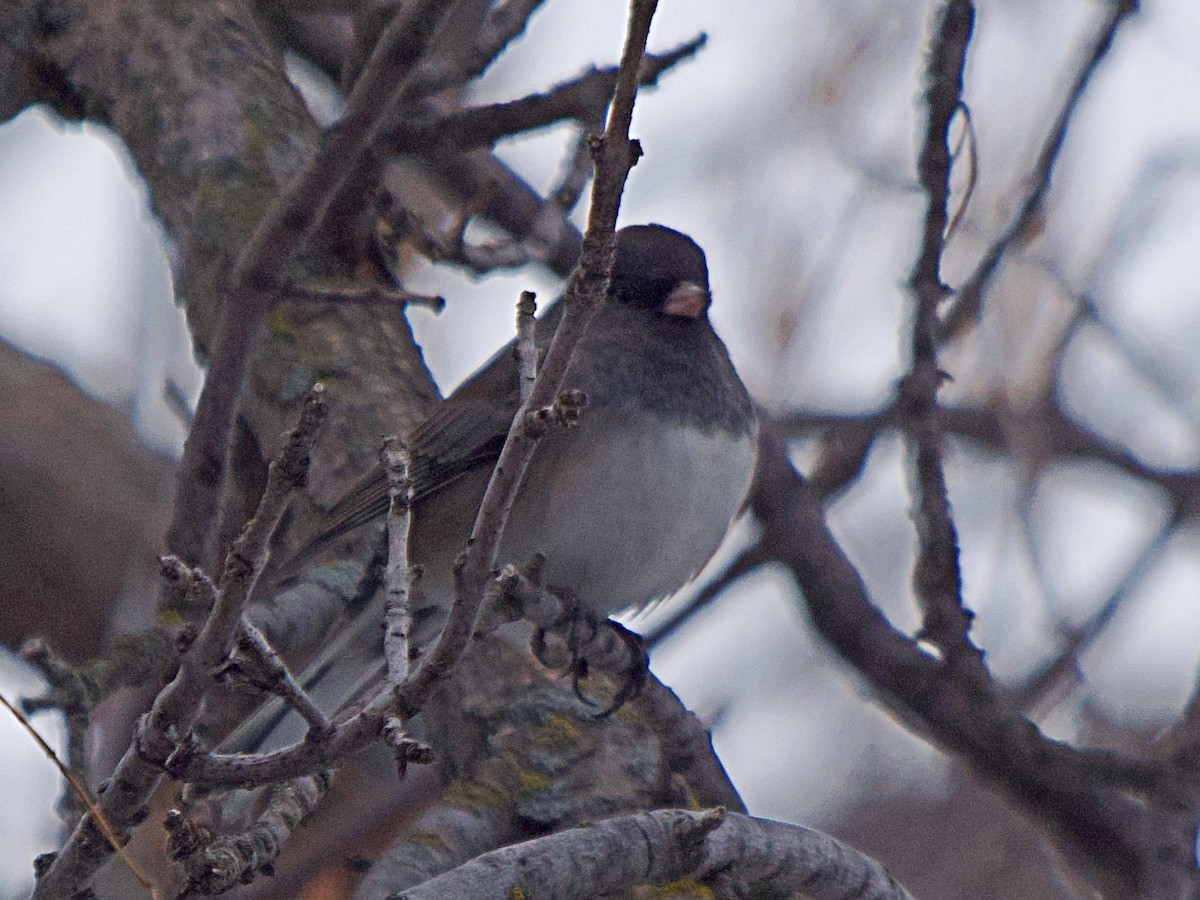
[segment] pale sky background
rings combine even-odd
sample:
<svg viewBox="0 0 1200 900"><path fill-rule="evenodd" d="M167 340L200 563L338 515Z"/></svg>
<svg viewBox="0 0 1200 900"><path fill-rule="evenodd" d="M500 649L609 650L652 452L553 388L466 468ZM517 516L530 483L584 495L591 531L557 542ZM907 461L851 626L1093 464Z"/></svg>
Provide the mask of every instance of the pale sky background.
<svg viewBox="0 0 1200 900"><path fill-rule="evenodd" d="M902 370L903 283L915 253L922 199L912 188L924 46L932 5L881 0L764 0L736 9L721 0L663 0L651 36L651 49L668 49L704 30L710 45L638 102L634 131L647 152L631 176L621 222L659 221L690 233L707 249L716 299L713 317L751 391L769 408L873 409ZM1200 46L1200 7L1192 0L1147 0L1100 71L1065 147L1046 233L1018 268L1019 318L1054 314L1046 260L1077 289L1098 285L1097 302L1136 354L1152 361L1158 386L1132 368L1102 332L1085 329L1070 352L1064 392L1071 411L1157 465L1192 466L1200 454ZM128 409L148 443L175 451L183 433L160 399L165 377L198 391L181 316L171 305L169 269L156 225L122 150L97 128L60 125L36 110L0 126L0 336L64 366L86 390ZM654 668L701 716L718 717L716 747L753 812L821 827L855 797L913 790L936 795L946 770L940 755L894 726L812 636L782 577L768 571L738 585L688 633L655 653ZM1161 522L1162 499L1128 480L1076 466L1054 471L1035 500L1037 533L1053 596L1044 596L1002 510L1017 492L1014 474L971 450L951 453L950 490L962 532L967 596L979 613L975 631L998 675L1021 673L1050 649L1053 617L1082 620ZM979 141L979 182L963 232L946 260L952 284L1015 210L1027 165L1104 6L1094 0L998 0L980 5L966 91ZM1073 737L1085 700L1125 724L1151 727L1177 711L1193 684L1200 641L1200 535L1180 533L1113 629L1084 660L1087 688L1041 723L1056 736ZM902 628L916 626L906 576L913 543L897 442L884 440L862 480L832 511L832 524L885 612ZM470 279L428 266L407 286L446 294L451 305L439 318L417 308L410 316L436 377L447 391L509 337L514 299L530 286L548 301L557 285L538 272ZM623 33L624 5L586 0L553 0L484 82L479 99L507 99L616 59ZM20 892L33 853L53 846L50 764L0 715L0 782L31 791L0 795L0 833L12 836L0 857L0 897ZM561 169L567 135L560 130L510 143L501 153L538 187L552 184ZM1000 372L1026 347L985 331L981 338ZM10 680L18 664L0 657L0 682L9 697L29 688Z"/></svg>

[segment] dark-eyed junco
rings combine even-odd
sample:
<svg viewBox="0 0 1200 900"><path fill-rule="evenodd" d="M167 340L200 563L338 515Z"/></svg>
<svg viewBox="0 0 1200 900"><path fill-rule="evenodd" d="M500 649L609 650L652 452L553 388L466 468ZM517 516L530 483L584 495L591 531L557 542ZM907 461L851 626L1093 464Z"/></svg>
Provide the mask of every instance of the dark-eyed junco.
<svg viewBox="0 0 1200 900"><path fill-rule="evenodd" d="M577 427L553 428L538 445L509 518L498 561L523 566L537 553L545 554L542 583L599 617L665 597L689 580L712 556L747 494L756 457L756 420L751 401L707 315L711 300L705 254L690 237L658 224L625 227L618 234L609 298L594 317L576 349L563 385L587 396ZM407 436L413 486L410 562L424 570L414 594L414 653L428 646L452 597L452 566L466 543L478 506L519 402L519 371L513 344L500 351ZM329 512L319 543L385 514L388 504L386 475L378 469ZM327 656L346 668L358 654L378 656L381 637L377 617L355 638L343 638ZM538 321L536 343L548 347L560 314L556 304Z"/></svg>

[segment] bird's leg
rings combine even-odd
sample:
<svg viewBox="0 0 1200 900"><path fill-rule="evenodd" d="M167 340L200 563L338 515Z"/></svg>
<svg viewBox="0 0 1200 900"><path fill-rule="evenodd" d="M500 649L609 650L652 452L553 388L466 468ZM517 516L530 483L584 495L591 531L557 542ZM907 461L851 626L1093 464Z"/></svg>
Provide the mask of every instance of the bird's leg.
<svg viewBox="0 0 1200 900"><path fill-rule="evenodd" d="M621 624L610 619L604 621L616 636L623 642L627 652L628 665L625 669L620 687L608 707L594 715L599 719L607 718L618 710L626 703L639 695L647 683L649 658L641 637Z"/></svg>
<svg viewBox="0 0 1200 900"><path fill-rule="evenodd" d="M559 668L563 663L546 644L548 631L560 631L565 627L569 660L565 668L571 673L573 694L583 703L595 708L600 704L584 692L581 682L589 676L589 655L598 656L607 662L606 671L618 654L625 664L622 670L620 686L612 700L605 708L595 714L597 718L605 718L618 710L627 701L637 696L645 685L648 669L648 658L640 636L608 618L601 620L584 607L569 592L553 592L560 602L562 611L556 622L536 627L531 646L533 654L546 668ZM617 649L611 637L616 637L621 649Z"/></svg>
<svg viewBox="0 0 1200 900"><path fill-rule="evenodd" d="M570 668L572 679L572 692L578 700L588 706L594 707L599 704L584 693L579 682L588 675L588 662L581 652L583 641L581 631L584 624L589 626L588 642L592 640L596 633L596 619L575 603L568 636L568 648L571 660Z"/></svg>
<svg viewBox="0 0 1200 900"><path fill-rule="evenodd" d="M590 706L597 706L596 702L585 696L580 686L580 680L587 677L587 662L580 652L583 641L581 625L586 623L590 625L589 641L595 635L595 620L581 607L574 595L567 591L558 590L549 592L559 601L560 611L554 622L536 626L531 643L531 650L540 663L547 668L555 669L562 667L562 661L547 644L547 635L552 630L558 632L566 625L569 660L566 666L572 677L572 691L580 701Z"/></svg>

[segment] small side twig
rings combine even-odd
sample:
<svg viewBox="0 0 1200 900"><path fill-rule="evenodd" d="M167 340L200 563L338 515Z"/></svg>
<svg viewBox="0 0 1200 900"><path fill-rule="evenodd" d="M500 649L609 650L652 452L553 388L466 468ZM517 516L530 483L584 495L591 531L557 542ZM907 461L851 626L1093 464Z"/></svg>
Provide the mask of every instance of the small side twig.
<svg viewBox="0 0 1200 900"><path fill-rule="evenodd" d="M365 283L347 280L330 279L320 280L315 279L304 282L289 283L279 296L288 300L313 300L364 305L384 304L398 306L417 305L426 307L439 314L447 304L445 298L437 295L423 295L375 283Z"/></svg>
<svg viewBox="0 0 1200 900"><path fill-rule="evenodd" d="M647 651L652 649L676 632L696 615L706 608L729 586L754 570L770 559L757 542L738 553L737 557L728 564L725 569L710 580L692 597L668 618L644 636Z"/></svg>
<svg viewBox="0 0 1200 900"><path fill-rule="evenodd" d="M1162 557L1175 533L1174 522L1158 531L1137 556L1105 600L1081 623L1065 629L1058 652L1032 672L1010 691L1013 704L1019 709L1029 709L1055 693L1063 682L1073 677L1081 680L1080 661L1088 650L1106 630L1118 613L1122 610Z"/></svg>
<svg viewBox="0 0 1200 900"><path fill-rule="evenodd" d="M93 700L83 673L78 668L57 657L43 640L34 638L25 642L20 651L20 657L41 671L50 688L43 697L22 699L23 710L27 715L48 707L60 709L64 713L67 732L66 766L73 772L78 774L82 783L87 784L88 760L85 743ZM71 828L89 806L86 794L80 794L76 789L65 792L62 803L65 824Z"/></svg>
<svg viewBox="0 0 1200 900"><path fill-rule="evenodd" d="M397 716L389 714L384 717L381 732L384 742L392 749L396 762L398 778L402 780L406 777L408 766L412 764L424 765L431 764L434 760L433 750L429 746L410 737L402 720Z"/></svg>
<svg viewBox="0 0 1200 900"><path fill-rule="evenodd" d="M384 684L357 713L335 724L328 736L322 741L303 741L281 749L259 754L221 753L189 754L176 759L171 769L173 777L191 784L201 791L228 788L252 789L273 783L316 774L325 769L335 766L379 738L383 725L392 705L392 690Z"/></svg>
<svg viewBox="0 0 1200 900"><path fill-rule="evenodd" d="M115 829L103 811L92 797L82 777L61 760L53 748L36 730L26 716L4 696L0 693L0 703L19 723L56 767L67 782L71 791L78 800L80 806L90 812L98 829L140 884L155 897L159 897L159 892L150 879L127 852Z"/></svg>
<svg viewBox="0 0 1200 900"><path fill-rule="evenodd" d="M168 409L176 418L185 429L191 428L194 418L194 413L191 403L183 386L176 380L172 378L167 378L164 383L163 390L163 399Z"/></svg>
<svg viewBox="0 0 1200 900"><path fill-rule="evenodd" d="M591 68L572 80L561 84L544 93L530 95L516 100L462 110L442 115L431 113L424 116L407 118L393 127L382 140L386 151L395 154L443 155L452 149L463 150L493 145L502 138L569 120L590 123L602 121L605 108L612 97L618 73L617 67ZM698 52L706 42L706 35L702 34L661 55L647 54L640 69L640 84L644 87L654 86L663 73Z"/></svg>
<svg viewBox="0 0 1200 900"><path fill-rule="evenodd" d="M408 549L410 526L411 485L408 475L410 461L407 449L399 438L391 436L385 439L380 455L388 477L390 504L386 519L388 558L385 575L384 647L388 682L393 688L403 684L409 673L409 636L413 625L410 605L414 574L409 564Z"/></svg>
<svg viewBox="0 0 1200 900"><path fill-rule="evenodd" d="M523 33L529 19L546 0L504 0L492 8L477 31L474 43L464 52L453 58L425 60L414 80L414 90L423 95L432 95L463 84L483 73L506 48Z"/></svg>
<svg viewBox="0 0 1200 900"><path fill-rule="evenodd" d="M259 685L280 698L300 715L309 726L308 739L321 740L332 730L329 721L295 679L285 664L260 630L248 620L243 620L238 641L238 649L261 677L255 680Z"/></svg>
<svg viewBox="0 0 1200 900"><path fill-rule="evenodd" d="M585 123L579 132L569 159L557 186L549 195L548 199L551 205L564 215L570 214L581 198L592 170L588 136L599 128L591 128Z"/></svg>

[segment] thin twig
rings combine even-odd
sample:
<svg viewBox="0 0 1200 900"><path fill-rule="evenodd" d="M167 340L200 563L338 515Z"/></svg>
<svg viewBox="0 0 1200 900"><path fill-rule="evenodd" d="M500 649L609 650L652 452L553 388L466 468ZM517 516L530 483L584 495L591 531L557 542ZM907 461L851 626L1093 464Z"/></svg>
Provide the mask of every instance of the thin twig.
<svg viewBox="0 0 1200 900"><path fill-rule="evenodd" d="M178 560L165 560L178 579L188 581L191 608L209 608L208 617L192 643L182 654L175 678L158 694L150 710L138 723L135 736L100 796L100 813L111 822L119 842L126 840L129 830L145 817L146 802L166 771L188 757L190 747L189 736L217 673L230 654L241 625L245 606L267 558L268 546L293 492L303 484L308 468L310 450L325 409L320 384L307 397L303 413L280 456L272 462L259 507L227 555L219 589L200 570L191 570ZM64 847L36 883L34 897L40 900L71 896L84 889L114 848L109 842L94 840L95 816L89 813L80 820Z"/></svg>
<svg viewBox="0 0 1200 900"><path fill-rule="evenodd" d="M229 753L191 754L178 759L172 766L172 775L178 780L187 782L202 790L237 787L247 789L315 774L325 769L341 764L349 756L377 740L393 704L393 690L388 684L381 684L359 710L348 718L337 723L327 737L320 741L303 741L281 749L259 754Z"/></svg>
<svg viewBox="0 0 1200 900"><path fill-rule="evenodd" d="M122 841L106 815L93 798L82 778L59 758L53 747L39 734L25 715L1 693L0 702L18 722L55 766L69 785L71 790L89 812L104 838L141 885L156 898L161 897L161 892L127 852Z"/></svg>
<svg viewBox="0 0 1200 900"><path fill-rule="evenodd" d="M388 683L395 688L407 679L409 672L409 638L412 626L411 601L413 573L409 563L408 549L411 517L411 483L408 475L410 464L409 454L402 441L394 436L385 438L381 456L388 477L390 503L386 519L388 557L385 576L384 647Z"/></svg>
<svg viewBox="0 0 1200 900"><path fill-rule="evenodd" d="M647 650L652 650L663 641L675 633L695 616L710 605L726 588L756 569L770 558L756 542L740 552L736 558L729 563L723 571L716 575L699 591L669 617L644 636L644 640Z"/></svg>
<svg viewBox="0 0 1200 900"><path fill-rule="evenodd" d="M330 280L291 282L278 296L287 300L314 300L361 305L387 304L396 306L421 305L439 314L445 307L446 301L443 296L418 294L376 283L364 283L347 280Z"/></svg>
<svg viewBox="0 0 1200 900"><path fill-rule="evenodd" d="M978 142L970 107L964 102L960 102L959 111L963 121L963 130L958 143L952 155L952 161L956 162L965 150L967 162L966 184L958 206L946 229L945 238L948 242L955 234L968 209L978 183Z"/></svg>
<svg viewBox="0 0 1200 900"><path fill-rule="evenodd" d="M446 59L439 58L426 61L414 80L414 90L421 95L432 95L460 86L484 73L506 48L524 32L529 19L546 0L505 0L492 8L477 31L474 42L465 52L454 58Z"/></svg>
<svg viewBox="0 0 1200 900"><path fill-rule="evenodd" d="M592 170L589 146L590 134L599 128L591 129L588 123L584 123L580 129L569 159L557 186L548 196L549 203L564 215L569 215L581 198Z"/></svg>
<svg viewBox="0 0 1200 900"><path fill-rule="evenodd" d="M60 710L64 715L67 732L66 764L71 771L77 774L84 785L88 780L88 757L86 742L91 710L97 693L94 680L90 678L79 668L58 657L41 638L31 638L22 645L19 652L20 657L38 669L47 680L48 688L40 697L22 698L22 707L26 716L47 708ZM64 826L72 828L89 806L87 797L73 790L65 791L62 803Z"/></svg>
<svg viewBox="0 0 1200 900"><path fill-rule="evenodd" d="M1029 181L1030 188L1020 209L1009 226L987 251L977 267L958 290L954 304L944 313L938 328L938 341L944 343L950 340L978 318L985 293L1003 258L1021 239L1040 212L1070 124L1093 75L1112 47L1116 34L1122 23L1138 6L1137 0L1110 0L1110 16L1101 28L1088 55L1079 69L1054 124L1040 150Z"/></svg>
<svg viewBox="0 0 1200 900"><path fill-rule="evenodd" d="M471 210L474 215L487 220L512 236L523 250L526 261L533 258L564 279L569 277L578 260L583 236L560 208L542 195L491 154L456 155L443 158L424 159L424 163L443 183L455 185L460 206Z"/></svg>
<svg viewBox="0 0 1200 900"><path fill-rule="evenodd" d="M615 67L599 69L593 67L570 81L556 86L544 93L534 94L511 101L466 109L443 115L431 112L423 116L406 117L385 135L383 146L391 153L436 156L455 150L459 151L492 145L502 138L569 120L587 123L602 120L604 111L612 97L618 71ZM644 87L654 86L663 73L700 50L708 39L702 34L661 55L648 54L640 71L640 84Z"/></svg>
<svg viewBox="0 0 1200 900"><path fill-rule="evenodd" d="M194 415L191 403L183 386L173 378L167 378L164 383L162 397L168 409L185 429L189 429L193 425Z"/></svg>
<svg viewBox="0 0 1200 900"><path fill-rule="evenodd" d="M1078 676L1080 659L1102 634L1137 588L1145 579L1166 550L1175 531L1174 523L1167 523L1142 550L1103 603L1083 622L1067 632L1058 653L1027 676L1010 693L1012 703L1019 709L1029 709L1054 692L1057 686L1070 675Z"/></svg>
<svg viewBox="0 0 1200 900"><path fill-rule="evenodd" d="M298 243L302 244L317 236L330 243L355 230L342 227L362 211L362 202L383 159L377 151L388 125L406 106L427 95L429 85L422 81L425 65L422 58L431 38L454 4L430 0L419 0L402 6L385 29L348 97L346 112L301 180L311 175L324 180L312 183L303 193L312 202L292 211L301 227Z"/></svg>
<svg viewBox="0 0 1200 900"><path fill-rule="evenodd" d="M531 394L518 410L480 506L465 555L455 567L455 597L443 631L408 683L398 693L398 712L405 717L420 709L433 686L445 677L466 646L483 600L485 587L495 566L504 527L525 471L541 435L529 413L553 406L574 348L606 294L615 243L615 226L625 182L641 148L629 140L629 128L638 86L638 73L657 0L632 0L627 35L605 133L595 144L596 177L593 183L591 208L580 261L566 291L562 318Z"/></svg>
<svg viewBox="0 0 1200 900"><path fill-rule="evenodd" d="M279 697L302 717L309 727L308 739L319 740L328 734L331 728L329 721L295 679L283 661L260 630L248 620L244 618L238 640L238 649L262 675L262 687Z"/></svg>
<svg viewBox="0 0 1200 900"><path fill-rule="evenodd" d="M936 336L938 305L948 292L941 279L941 265L947 232L951 165L950 126L962 103L963 73L974 22L974 9L970 0L952 0L945 6L928 65L925 100L928 111L926 134L918 165L920 180L927 199L921 250L907 285L916 303L911 339L912 365L900 388L906 405L903 423L913 477L914 505L913 518L918 534L919 552L913 575L914 590L925 614L921 635L935 645L951 665L987 683L981 652L970 642L969 631L973 615L963 604L957 533L951 514L942 459L937 393L944 376L938 366Z"/></svg>

